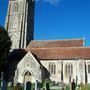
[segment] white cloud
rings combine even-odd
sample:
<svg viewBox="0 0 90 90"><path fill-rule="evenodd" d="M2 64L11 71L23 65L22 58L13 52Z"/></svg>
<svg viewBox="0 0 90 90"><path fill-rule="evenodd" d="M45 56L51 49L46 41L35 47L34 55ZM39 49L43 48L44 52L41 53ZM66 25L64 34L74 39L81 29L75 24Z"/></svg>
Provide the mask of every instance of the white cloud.
<svg viewBox="0 0 90 90"><path fill-rule="evenodd" d="M61 0L36 0L36 2L40 1L39 2L41 1L49 3L53 5L58 5Z"/></svg>
<svg viewBox="0 0 90 90"><path fill-rule="evenodd" d="M45 2L49 2L51 4L56 5L61 1L59 0L44 0Z"/></svg>

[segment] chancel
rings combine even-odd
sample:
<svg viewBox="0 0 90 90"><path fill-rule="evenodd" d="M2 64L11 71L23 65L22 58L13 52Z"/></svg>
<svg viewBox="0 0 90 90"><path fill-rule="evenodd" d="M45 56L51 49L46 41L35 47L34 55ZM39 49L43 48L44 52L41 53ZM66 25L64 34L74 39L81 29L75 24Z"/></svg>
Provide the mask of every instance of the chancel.
<svg viewBox="0 0 90 90"><path fill-rule="evenodd" d="M9 0L8 11L6 19L6 29L8 32L9 36L10 36L12 41L12 45L9 56L8 57L8 64L6 70L7 71L6 76L8 77L7 80L9 82L14 82L14 84L20 83L22 84L29 81L33 83L35 83L38 79L38 82L42 82L43 80L50 79L48 80L53 81L56 83L61 82L68 83L74 80L79 84L82 83L90 83L90 47L84 47L85 41L84 39L74 39L56 40L33 40L34 34L33 36L34 28L34 13L35 1L33 0Z"/></svg>

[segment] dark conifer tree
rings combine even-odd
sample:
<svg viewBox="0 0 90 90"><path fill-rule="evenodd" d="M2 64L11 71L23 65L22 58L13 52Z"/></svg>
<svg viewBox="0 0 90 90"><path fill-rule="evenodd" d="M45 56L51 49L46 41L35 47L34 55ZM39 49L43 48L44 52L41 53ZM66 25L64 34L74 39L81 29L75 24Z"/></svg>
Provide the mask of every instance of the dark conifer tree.
<svg viewBox="0 0 90 90"><path fill-rule="evenodd" d="M0 27L0 72L2 72L4 64L7 62L7 56L8 56L11 45L11 41L9 36L8 35L7 31L4 30L6 29L1 26Z"/></svg>

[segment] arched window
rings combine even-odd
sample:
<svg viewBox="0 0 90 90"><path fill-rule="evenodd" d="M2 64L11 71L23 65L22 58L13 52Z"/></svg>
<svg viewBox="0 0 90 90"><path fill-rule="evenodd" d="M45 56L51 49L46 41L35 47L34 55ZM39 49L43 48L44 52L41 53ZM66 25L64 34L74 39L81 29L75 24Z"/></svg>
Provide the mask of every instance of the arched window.
<svg viewBox="0 0 90 90"><path fill-rule="evenodd" d="M51 64L51 74L53 74L53 64Z"/></svg>
<svg viewBox="0 0 90 90"><path fill-rule="evenodd" d="M53 63L49 63L49 70L50 74L55 74L56 72L56 65Z"/></svg>
<svg viewBox="0 0 90 90"><path fill-rule="evenodd" d="M65 74L67 77L68 73L68 65L66 63L65 68Z"/></svg>
<svg viewBox="0 0 90 90"><path fill-rule="evenodd" d="M54 63L53 68L54 68L53 72L55 75L56 71L56 65Z"/></svg>
<svg viewBox="0 0 90 90"><path fill-rule="evenodd" d="M72 74L71 73L71 64L68 64L68 75Z"/></svg>
<svg viewBox="0 0 90 90"><path fill-rule="evenodd" d="M18 11L19 5L18 4L15 0L13 3L12 1L11 8L11 13L19 12Z"/></svg>
<svg viewBox="0 0 90 90"><path fill-rule="evenodd" d="M73 65L71 63L71 74L73 74Z"/></svg>
<svg viewBox="0 0 90 90"><path fill-rule="evenodd" d="M66 76L71 76L73 73L73 65L71 64L66 64L65 67L65 72Z"/></svg>
<svg viewBox="0 0 90 90"><path fill-rule="evenodd" d="M90 73L90 65L88 65L88 73Z"/></svg>
<svg viewBox="0 0 90 90"><path fill-rule="evenodd" d="M32 74L28 71L24 74L30 76Z"/></svg>
<svg viewBox="0 0 90 90"><path fill-rule="evenodd" d="M51 74L51 62L49 65L49 71Z"/></svg>

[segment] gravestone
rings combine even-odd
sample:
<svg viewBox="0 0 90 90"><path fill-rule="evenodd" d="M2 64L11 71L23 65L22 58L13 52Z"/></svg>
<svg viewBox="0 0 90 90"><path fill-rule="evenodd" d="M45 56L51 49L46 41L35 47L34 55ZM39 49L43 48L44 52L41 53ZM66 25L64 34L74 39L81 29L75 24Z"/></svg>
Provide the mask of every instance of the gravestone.
<svg viewBox="0 0 90 90"><path fill-rule="evenodd" d="M3 71L1 74L1 90L7 90L7 84L3 77L4 75Z"/></svg>
<svg viewBox="0 0 90 90"><path fill-rule="evenodd" d="M40 81L39 83L37 79L35 85L35 90L40 90Z"/></svg>
<svg viewBox="0 0 90 90"><path fill-rule="evenodd" d="M3 81L2 79L1 86L1 90L7 90L7 84L4 79Z"/></svg>

